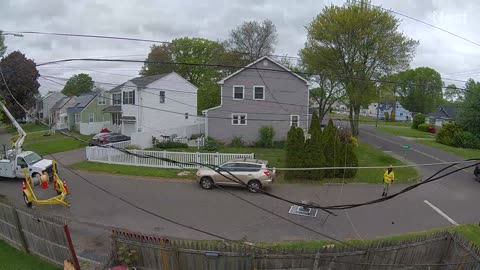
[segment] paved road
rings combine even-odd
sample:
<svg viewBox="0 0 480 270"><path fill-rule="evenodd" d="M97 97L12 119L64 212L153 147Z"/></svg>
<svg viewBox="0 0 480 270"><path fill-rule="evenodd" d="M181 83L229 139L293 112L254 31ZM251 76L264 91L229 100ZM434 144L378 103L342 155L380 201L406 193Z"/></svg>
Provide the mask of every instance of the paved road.
<svg viewBox="0 0 480 270"><path fill-rule="evenodd" d="M324 236L311 232L273 216L218 189L209 191L202 190L198 184L192 181L188 181L119 176L105 174L80 172L84 177L95 184L143 208L168 218L233 239L246 239L250 241L280 241L326 239ZM289 204L264 196L250 193L242 189L227 188L231 192L280 215L318 231L340 239L369 238L416 231L451 225L450 221L427 205L423 200L427 200L440 209L454 221L460 223L477 223L480 218L477 205L480 201L480 183L474 182L471 174L463 172L438 182L424 186L385 203L338 212L338 216L328 216L322 212L315 218L296 216L288 214ZM69 209L58 206L38 206L35 211L52 215L60 215L70 220L74 241L80 256L91 258L106 254L109 246L108 231L114 226L140 232L179 238L212 239L212 237L178 226L144 212L107 194L82 180L71 172L60 166L60 175L67 180L72 194L68 199L72 205ZM338 185L304 185L282 184L272 186L271 192L295 200L310 200L324 205L329 204L361 202L380 197L381 185L360 184ZM403 140L387 134L380 133L369 127L362 127L361 140L386 150L400 153ZM410 161L419 163L438 162L435 158L448 161L459 158L410 142L412 149L407 157ZM16 180L2 179L0 183L0 193L7 195L10 200L20 208L25 207L22 200L20 183ZM80 151L54 155L63 162L71 163L82 159ZM406 186L398 184L393 187L394 191ZM426 173L433 172L436 168L429 168L422 171ZM46 196L40 193L39 197Z"/></svg>

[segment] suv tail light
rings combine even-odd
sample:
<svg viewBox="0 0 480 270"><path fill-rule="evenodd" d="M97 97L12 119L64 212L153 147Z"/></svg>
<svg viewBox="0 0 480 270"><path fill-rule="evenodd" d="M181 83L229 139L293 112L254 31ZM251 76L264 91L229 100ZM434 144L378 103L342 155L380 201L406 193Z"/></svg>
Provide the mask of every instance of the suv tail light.
<svg viewBox="0 0 480 270"><path fill-rule="evenodd" d="M271 175L270 171L266 170L265 169L264 173L266 176L270 176Z"/></svg>
<svg viewBox="0 0 480 270"><path fill-rule="evenodd" d="M105 138L103 138L102 141L103 144L106 144L107 143L107 139Z"/></svg>

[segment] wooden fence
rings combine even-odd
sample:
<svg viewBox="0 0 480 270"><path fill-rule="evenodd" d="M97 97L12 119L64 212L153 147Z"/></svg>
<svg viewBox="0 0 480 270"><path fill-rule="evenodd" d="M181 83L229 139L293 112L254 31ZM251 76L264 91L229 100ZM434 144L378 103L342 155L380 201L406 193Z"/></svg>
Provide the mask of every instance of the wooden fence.
<svg viewBox="0 0 480 270"><path fill-rule="evenodd" d="M139 166L165 168L178 168L195 169L201 167L193 164L189 165L180 165L154 158L144 158L128 154L112 148L92 147L86 147L86 156L88 161L100 162L104 163L115 164ZM217 153L182 152L159 151L129 150L131 152L143 156L145 155L154 157L171 159L179 162L192 163L199 163L219 165L229 160L240 158L254 158L254 154Z"/></svg>
<svg viewBox="0 0 480 270"><path fill-rule="evenodd" d="M450 256L459 241L463 243L468 242L446 232L441 232L400 241L392 241L372 242L365 244L355 244L356 247L328 245L318 248L287 248L243 245L236 243L226 243L219 241L201 241L171 240L121 231L113 231L113 242L114 256L119 257L117 251L121 249L133 250L138 254L136 263L137 269L151 270L149 269L171 270L196 269L203 270L228 269L232 270L249 269L264 270L298 269L310 269L314 270L327 269L360 269L427 269L431 270L442 269L480 269L479 251L470 244L466 245L466 252L460 257Z"/></svg>
<svg viewBox="0 0 480 270"><path fill-rule="evenodd" d="M8 204L0 203L0 239L4 240L12 246L24 251L32 253L58 265L63 265L64 260L69 259L74 262L78 263L70 236L68 228L64 221L51 218L52 217L42 217L23 211L16 209Z"/></svg>

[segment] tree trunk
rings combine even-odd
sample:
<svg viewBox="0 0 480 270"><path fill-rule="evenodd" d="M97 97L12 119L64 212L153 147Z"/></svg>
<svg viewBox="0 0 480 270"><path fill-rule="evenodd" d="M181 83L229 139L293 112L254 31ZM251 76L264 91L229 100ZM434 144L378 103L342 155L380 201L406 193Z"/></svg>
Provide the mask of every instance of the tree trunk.
<svg viewBox="0 0 480 270"><path fill-rule="evenodd" d="M350 112L349 117L352 136L357 137L358 137L359 131L359 122L360 110L360 106L358 105L351 105L350 108Z"/></svg>

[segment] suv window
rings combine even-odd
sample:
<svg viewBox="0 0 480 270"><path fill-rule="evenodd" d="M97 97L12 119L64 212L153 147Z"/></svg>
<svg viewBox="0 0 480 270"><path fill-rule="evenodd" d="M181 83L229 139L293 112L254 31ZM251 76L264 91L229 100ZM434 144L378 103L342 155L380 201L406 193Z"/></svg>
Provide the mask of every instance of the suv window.
<svg viewBox="0 0 480 270"><path fill-rule="evenodd" d="M261 169L261 165L260 164L242 163L237 163L238 171L252 172L256 172L260 170Z"/></svg>

